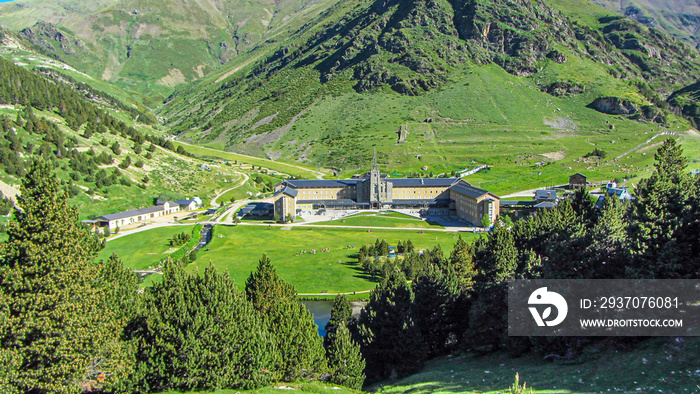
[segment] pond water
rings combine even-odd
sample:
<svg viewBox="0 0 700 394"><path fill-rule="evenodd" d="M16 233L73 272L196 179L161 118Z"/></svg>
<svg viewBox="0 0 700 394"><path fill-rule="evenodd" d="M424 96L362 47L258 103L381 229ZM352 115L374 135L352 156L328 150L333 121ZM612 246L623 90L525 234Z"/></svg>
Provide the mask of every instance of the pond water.
<svg viewBox="0 0 700 394"><path fill-rule="evenodd" d="M0 4L2 3L6 3L14 1L15 0L0 0Z"/></svg>
<svg viewBox="0 0 700 394"><path fill-rule="evenodd" d="M318 301L302 301L302 302L312 314L314 318L314 322L318 325L318 332L321 337L325 337L325 325L329 322L330 318L331 310L333 305L333 301L326 301L320 300Z"/></svg>

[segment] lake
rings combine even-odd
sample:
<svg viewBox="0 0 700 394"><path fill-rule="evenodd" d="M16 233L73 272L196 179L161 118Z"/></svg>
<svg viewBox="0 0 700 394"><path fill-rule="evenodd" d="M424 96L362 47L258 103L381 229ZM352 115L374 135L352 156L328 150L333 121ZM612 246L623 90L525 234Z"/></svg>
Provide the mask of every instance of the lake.
<svg viewBox="0 0 700 394"><path fill-rule="evenodd" d="M315 322L318 326L318 332L321 337L325 337L325 325L329 322L332 308L334 301L325 301L321 300L319 301L302 301L302 302L312 314Z"/></svg>

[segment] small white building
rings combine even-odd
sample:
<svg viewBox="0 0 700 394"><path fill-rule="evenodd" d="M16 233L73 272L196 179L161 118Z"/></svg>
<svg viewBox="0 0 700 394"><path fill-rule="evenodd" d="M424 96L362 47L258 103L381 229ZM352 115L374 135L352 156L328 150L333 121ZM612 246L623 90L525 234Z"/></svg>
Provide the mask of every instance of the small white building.
<svg viewBox="0 0 700 394"><path fill-rule="evenodd" d="M179 206L181 211L190 211L196 209L198 206L197 202L193 199L180 199L182 200L177 200L176 202Z"/></svg>

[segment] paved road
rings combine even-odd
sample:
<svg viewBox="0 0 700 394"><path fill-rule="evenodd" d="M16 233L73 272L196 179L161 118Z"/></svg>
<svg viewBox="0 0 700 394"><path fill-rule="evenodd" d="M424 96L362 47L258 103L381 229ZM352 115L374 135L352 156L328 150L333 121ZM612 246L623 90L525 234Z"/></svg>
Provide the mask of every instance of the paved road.
<svg viewBox="0 0 700 394"><path fill-rule="evenodd" d="M519 197L527 197L531 198L535 196L535 194L536 190L556 188L561 188L567 186L567 184L562 184L564 185L549 186L545 186L533 189L528 190L520 191L510 194L502 196L501 195L501 199Z"/></svg>
<svg viewBox="0 0 700 394"><path fill-rule="evenodd" d="M215 149L194 145L179 140L175 140L180 144L187 145L194 147L211 150L211 151L218 152L227 153L243 157L258 160L263 160L272 164L269 165L273 166L276 164L283 166L287 166L295 168L315 174L318 179L323 179L324 174L318 171L296 165L283 162L276 162L272 160L243 154L233 152L229 152L221 151ZM284 172L283 170L279 172Z"/></svg>
<svg viewBox="0 0 700 394"><path fill-rule="evenodd" d="M141 232L150 230L155 228L177 226L187 226L192 224L190 223L160 222L162 223L156 223L128 230L120 230L119 234L113 235L106 239L106 243L122 237L125 236Z"/></svg>
<svg viewBox="0 0 700 394"><path fill-rule="evenodd" d="M238 201L229 206L223 214L219 218L216 223L223 224L233 224L233 215L228 215L233 213L242 207L252 202L261 202L274 203L273 197L261 198L263 199L257 198L253 199L249 198L244 200Z"/></svg>
<svg viewBox="0 0 700 394"><path fill-rule="evenodd" d="M250 226L294 227L313 228L341 228L348 229L377 230L400 230L413 231L436 232L471 232L475 230L477 231L484 230L478 227L470 227L458 226L439 229L413 228L385 227L352 226L334 225L319 225L300 223L283 224L259 223L243 222L239 225Z"/></svg>
<svg viewBox="0 0 700 394"><path fill-rule="evenodd" d="M299 296L330 296L341 295L345 295L364 294L369 293L373 290L365 290L363 291L350 292L338 293L327 292L325 293L298 293Z"/></svg>

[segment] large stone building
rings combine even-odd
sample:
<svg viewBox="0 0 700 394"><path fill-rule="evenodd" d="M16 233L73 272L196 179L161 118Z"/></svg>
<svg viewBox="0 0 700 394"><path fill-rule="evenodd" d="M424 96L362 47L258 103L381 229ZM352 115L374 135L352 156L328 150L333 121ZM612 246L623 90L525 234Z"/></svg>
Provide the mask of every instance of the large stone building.
<svg viewBox="0 0 700 394"><path fill-rule="evenodd" d="M323 209L417 209L431 215L452 215L465 219L475 224L480 224L485 214L492 224L499 214L500 201L499 197L487 191L474 187L460 178L389 178L379 171L375 156L372 169L363 176L351 179L331 180L285 180L275 186L275 214L283 220L290 215L294 218L299 212Z"/></svg>

